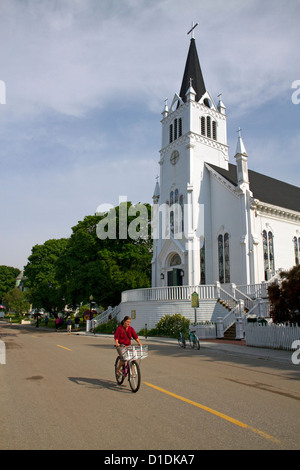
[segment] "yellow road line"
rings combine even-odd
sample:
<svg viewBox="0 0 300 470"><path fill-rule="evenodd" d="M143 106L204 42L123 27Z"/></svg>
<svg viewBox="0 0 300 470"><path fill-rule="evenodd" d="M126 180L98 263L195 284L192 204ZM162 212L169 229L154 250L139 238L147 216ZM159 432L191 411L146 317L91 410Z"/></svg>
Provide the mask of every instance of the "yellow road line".
<svg viewBox="0 0 300 470"><path fill-rule="evenodd" d="M59 345L57 345L57 346L67 350L69 351L73 351L72 350L66 347Z"/></svg>
<svg viewBox="0 0 300 470"><path fill-rule="evenodd" d="M154 385L144 381L144 384L166 394L206 411L219 417L231 423L244 428L248 429L257 434L277 444L280 444L280 441L276 438L260 430L253 427L222 413L208 407L173 393Z"/></svg>

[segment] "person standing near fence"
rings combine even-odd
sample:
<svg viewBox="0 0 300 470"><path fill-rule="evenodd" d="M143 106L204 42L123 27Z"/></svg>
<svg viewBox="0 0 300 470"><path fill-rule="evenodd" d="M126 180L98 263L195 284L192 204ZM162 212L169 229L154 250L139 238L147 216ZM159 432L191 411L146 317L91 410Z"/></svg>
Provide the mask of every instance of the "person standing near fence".
<svg viewBox="0 0 300 470"><path fill-rule="evenodd" d="M70 315L67 320L67 332L71 333L72 325L72 321Z"/></svg>
<svg viewBox="0 0 300 470"><path fill-rule="evenodd" d="M75 318L74 323L75 321L75 330L78 329L79 329L79 325L80 319L78 315L76 315Z"/></svg>

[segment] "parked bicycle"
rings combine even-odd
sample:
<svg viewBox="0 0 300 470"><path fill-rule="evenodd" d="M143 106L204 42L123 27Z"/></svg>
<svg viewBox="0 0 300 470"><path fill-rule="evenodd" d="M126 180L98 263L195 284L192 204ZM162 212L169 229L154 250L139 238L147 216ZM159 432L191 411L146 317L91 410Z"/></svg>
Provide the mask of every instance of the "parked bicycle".
<svg viewBox="0 0 300 470"><path fill-rule="evenodd" d="M124 355L124 363L120 371L120 374L118 374L119 363L121 359L120 359L119 355L116 359L115 364L115 374L117 383L120 385L123 383L125 378L128 377L129 384L131 389L134 394L139 390L141 382L140 360L148 357L148 346L128 346Z"/></svg>
<svg viewBox="0 0 300 470"><path fill-rule="evenodd" d="M199 351L200 347L200 342L198 336L196 334L195 330L191 331L191 329L189 335L189 340L191 348L197 348Z"/></svg>
<svg viewBox="0 0 300 470"><path fill-rule="evenodd" d="M181 330L180 329L179 334L178 343L180 347L185 348L186 346L186 342Z"/></svg>

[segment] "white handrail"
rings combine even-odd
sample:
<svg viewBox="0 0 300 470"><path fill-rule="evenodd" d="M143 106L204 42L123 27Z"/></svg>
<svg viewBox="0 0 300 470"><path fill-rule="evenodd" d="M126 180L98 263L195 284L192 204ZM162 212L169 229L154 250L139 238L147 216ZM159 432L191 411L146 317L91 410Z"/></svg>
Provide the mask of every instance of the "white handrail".
<svg viewBox="0 0 300 470"><path fill-rule="evenodd" d="M110 307L105 311L101 313L93 319L94 324L94 328L95 327L101 324L106 323L116 317L120 311L120 305L119 305L115 307L114 308Z"/></svg>
<svg viewBox="0 0 300 470"><path fill-rule="evenodd" d="M199 295L199 300L204 299L216 299L216 285L198 285L196 286L175 286L159 287L139 289L130 290L122 292L122 302L145 301L167 301L172 300L185 301L191 301L191 295L195 292Z"/></svg>
<svg viewBox="0 0 300 470"><path fill-rule="evenodd" d="M256 301L252 299L245 294L236 287L235 290L235 298L241 299L244 300L245 306L249 311L255 305ZM237 294L239 295L236 295Z"/></svg>

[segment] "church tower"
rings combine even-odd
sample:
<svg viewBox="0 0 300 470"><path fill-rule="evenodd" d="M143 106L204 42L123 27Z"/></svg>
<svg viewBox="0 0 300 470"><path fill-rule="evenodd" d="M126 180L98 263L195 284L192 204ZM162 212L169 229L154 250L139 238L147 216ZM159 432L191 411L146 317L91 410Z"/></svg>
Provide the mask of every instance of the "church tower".
<svg viewBox="0 0 300 470"><path fill-rule="evenodd" d="M175 92L170 108L166 99L162 115L162 144L160 152L160 180L156 185L153 197L154 211L157 215L155 234L153 244L152 277L152 287L167 286L204 284L211 280L211 257L206 256L211 237L209 220L210 198L209 174L205 162L228 171L228 151L225 107L220 99L217 106L206 88L197 52L195 38L191 38L179 95Z"/></svg>

